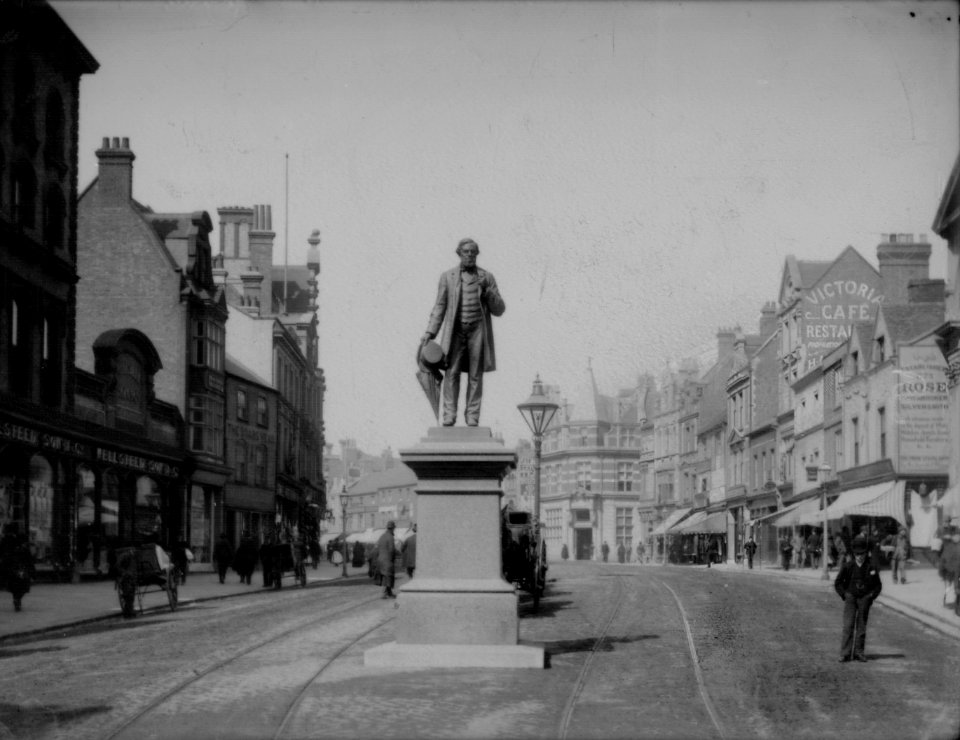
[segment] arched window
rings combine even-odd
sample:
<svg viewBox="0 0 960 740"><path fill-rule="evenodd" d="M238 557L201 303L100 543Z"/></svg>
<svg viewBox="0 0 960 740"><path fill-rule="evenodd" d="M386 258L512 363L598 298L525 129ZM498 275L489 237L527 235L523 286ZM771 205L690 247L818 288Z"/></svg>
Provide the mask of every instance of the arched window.
<svg viewBox="0 0 960 740"><path fill-rule="evenodd" d="M44 201L44 239L47 246L55 250L60 250L65 247L66 215L66 204L60 187L56 184L50 184L46 191Z"/></svg>
<svg viewBox="0 0 960 740"><path fill-rule="evenodd" d="M20 162L14 169L12 181L12 201L14 220L20 227L33 227L35 222L36 180L33 169L28 162Z"/></svg>
<svg viewBox="0 0 960 740"><path fill-rule="evenodd" d="M52 89L47 96L46 105L46 114L44 135L46 143L45 152L47 158L53 162L62 164L65 160L65 143L66 137L64 107L62 99L57 89Z"/></svg>

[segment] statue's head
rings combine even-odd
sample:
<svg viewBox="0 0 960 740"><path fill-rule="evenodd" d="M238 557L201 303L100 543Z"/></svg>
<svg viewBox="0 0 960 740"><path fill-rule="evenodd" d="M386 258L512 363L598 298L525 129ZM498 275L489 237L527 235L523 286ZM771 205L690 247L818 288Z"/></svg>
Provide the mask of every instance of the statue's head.
<svg viewBox="0 0 960 740"><path fill-rule="evenodd" d="M460 257L462 267L473 268L476 264L476 259L479 252L479 248L476 242L471 238L464 238L457 244L456 252Z"/></svg>

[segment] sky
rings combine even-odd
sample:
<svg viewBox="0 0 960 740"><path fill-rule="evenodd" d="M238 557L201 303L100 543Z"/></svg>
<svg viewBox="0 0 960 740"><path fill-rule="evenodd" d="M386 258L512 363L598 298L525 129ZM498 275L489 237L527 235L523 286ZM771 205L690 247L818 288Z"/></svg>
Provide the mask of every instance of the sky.
<svg viewBox="0 0 960 740"><path fill-rule="evenodd" d="M349 438L369 453L413 447L436 421L415 377L416 350L434 301L440 272L457 265L456 243L466 236L479 242L479 264L494 274L507 307L494 323L498 370L485 375L481 422L511 445L530 434L515 406L527 398L536 374L573 400L592 367L600 392L612 394L691 355L708 362L721 326L755 332L763 303L777 300L785 257L831 260L850 244L874 265L882 233L926 233L933 246L931 277L945 277L946 245L930 228L959 146L958 4L933 2L403 2L119 2L72 0L51 3L102 66L81 81L80 189L96 176L96 151L103 137L129 137L134 153L134 198L158 211L215 211L226 205L272 205L276 263L304 264L310 231L321 230L320 353L327 386L324 414L328 444Z"/></svg>

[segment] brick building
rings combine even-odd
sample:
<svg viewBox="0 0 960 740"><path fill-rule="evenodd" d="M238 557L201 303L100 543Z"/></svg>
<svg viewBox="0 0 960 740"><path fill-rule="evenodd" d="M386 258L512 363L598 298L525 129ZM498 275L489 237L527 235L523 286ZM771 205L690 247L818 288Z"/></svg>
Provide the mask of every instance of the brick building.
<svg viewBox="0 0 960 740"><path fill-rule="evenodd" d="M0 226L3 247L0 251L0 526L12 525L29 534L40 568L68 567L72 557L72 493L76 483L75 460L91 450L66 430L74 431L71 414L74 398L74 318L77 275L76 229L77 147L80 77L97 71L98 63L50 5L39 3L13 3L3 9L4 41L0 46Z"/></svg>
<svg viewBox="0 0 960 740"><path fill-rule="evenodd" d="M225 326L227 309L222 287L214 284L210 239L212 222L207 212L156 213L133 198L133 164L135 157L126 138L105 139L97 153L99 174L80 195L78 207L78 272L83 276L77 290L77 367L91 372L95 368L94 344L105 331L136 329L148 337L155 345L162 364L155 372L153 390L157 398L175 406L185 421L185 442L189 472L176 488L161 489L162 509L171 520L162 525L168 547L178 537L187 541L200 563L209 563L217 524L213 517L223 498L224 485L230 472L224 457ZM121 490L120 497L135 496L133 490Z"/></svg>

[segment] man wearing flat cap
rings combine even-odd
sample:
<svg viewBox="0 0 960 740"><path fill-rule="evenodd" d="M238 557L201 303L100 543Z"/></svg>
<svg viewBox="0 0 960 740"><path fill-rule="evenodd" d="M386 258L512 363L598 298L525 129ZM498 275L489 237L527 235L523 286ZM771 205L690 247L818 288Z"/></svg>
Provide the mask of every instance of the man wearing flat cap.
<svg viewBox="0 0 960 740"><path fill-rule="evenodd" d="M843 563L834 584L836 592L844 601L843 625L843 634L839 660L844 663L852 659L865 662L865 645L867 621L871 605L881 592L882 584L875 564L868 555L868 544L863 536L859 535L853 539L851 547L854 556Z"/></svg>
<svg viewBox="0 0 960 740"><path fill-rule="evenodd" d="M492 316L501 316L506 308L493 275L476 264L479 247L473 239L460 240L456 250L461 264L440 276L437 298L429 319L427 328L421 339L421 347L439 334L439 345L444 355L443 408L442 424L451 427L456 419L460 385L460 374L465 371L468 375L464 406L464 418L468 426L478 426L482 395L483 373L495 370L496 365L492 323Z"/></svg>

